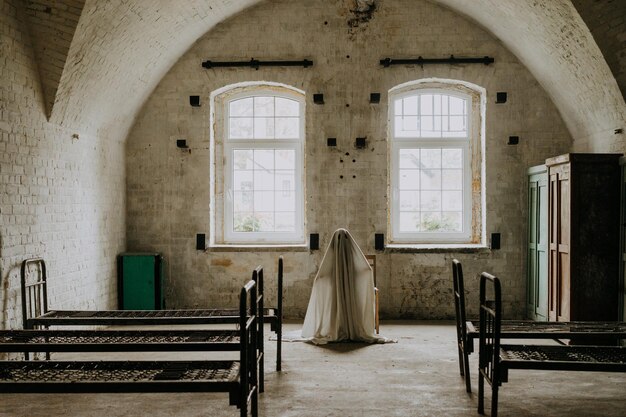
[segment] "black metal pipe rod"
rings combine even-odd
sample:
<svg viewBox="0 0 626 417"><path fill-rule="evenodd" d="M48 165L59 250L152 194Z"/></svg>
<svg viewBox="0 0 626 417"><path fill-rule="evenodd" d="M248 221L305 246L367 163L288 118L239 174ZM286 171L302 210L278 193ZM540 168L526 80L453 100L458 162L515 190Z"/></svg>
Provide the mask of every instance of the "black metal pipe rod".
<svg viewBox="0 0 626 417"><path fill-rule="evenodd" d="M202 67L208 69L222 67L250 67L258 70L262 66L301 66L305 68L309 67L313 65L314 62L306 59L297 61L261 61L252 59L249 61L213 61L207 60L202 63Z"/></svg>
<svg viewBox="0 0 626 417"><path fill-rule="evenodd" d="M415 64L419 65L430 64L469 64L478 63L488 65L496 61L494 58L489 56L465 58L457 58L452 55L448 58L423 58L420 56L415 59L396 59L388 58L380 60L380 64L386 68L392 65L411 65Z"/></svg>

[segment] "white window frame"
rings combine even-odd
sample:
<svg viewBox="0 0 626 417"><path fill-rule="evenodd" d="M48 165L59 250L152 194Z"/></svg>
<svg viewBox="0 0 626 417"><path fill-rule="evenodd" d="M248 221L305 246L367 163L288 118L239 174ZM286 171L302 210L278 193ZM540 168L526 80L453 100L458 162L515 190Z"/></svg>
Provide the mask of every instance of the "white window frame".
<svg viewBox="0 0 626 417"><path fill-rule="evenodd" d="M213 205L211 242L216 245L300 245L305 243L304 208L304 152L305 130L305 92L280 84L264 84L248 84L221 90L218 94L213 95L215 113L213 123L215 130L214 158L215 170L215 181L213 194L219 201ZM240 232L234 231L233 207L234 203L233 178L234 174L232 154L235 149L291 149L295 151L295 232ZM299 138L291 139L248 139L230 138L229 129L229 105L232 101L259 96L268 97L280 97L297 101L299 105ZM215 210L220 206L220 210Z"/></svg>
<svg viewBox="0 0 626 417"><path fill-rule="evenodd" d="M482 158L482 102L479 92L452 83L432 82L412 83L391 89L389 94L388 127L390 142L389 173L389 185L391 198L388 202L389 218L389 235L388 239L390 244L436 244L465 244L472 245L484 241L484 231L480 233L484 223L482 212L484 206L481 176ZM400 208L399 194L400 160L399 155L401 149L427 149L430 148L461 148L463 153L463 197L462 201L463 207L462 216L463 228L461 232L401 232L399 228ZM443 94L467 100L467 137L395 137L395 100L423 94ZM472 187L473 179L478 178L481 186L477 196ZM478 203L480 210L475 210ZM479 158L474 162L472 158Z"/></svg>

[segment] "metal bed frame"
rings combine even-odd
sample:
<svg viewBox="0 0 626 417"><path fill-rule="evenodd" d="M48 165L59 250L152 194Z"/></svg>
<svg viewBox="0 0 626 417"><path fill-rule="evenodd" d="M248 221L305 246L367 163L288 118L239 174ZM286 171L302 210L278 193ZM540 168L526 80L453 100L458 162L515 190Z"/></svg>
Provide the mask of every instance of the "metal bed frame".
<svg viewBox="0 0 626 417"><path fill-rule="evenodd" d="M139 325L221 324L228 323L232 324L238 322L238 313L236 309L194 309L172 310L52 310L48 308L47 287L47 274L46 265L42 257L23 260L21 267L21 292L23 325L23 329L49 328L51 326L106 326ZM264 323L268 322L272 331L276 333L277 344L276 357L276 371L282 371L282 331L283 309L282 305L283 283L283 256L278 258L277 307L264 308L264 296L263 273L262 268L258 273L258 292L260 299L259 307L263 314L259 314L259 349L264 352ZM26 283L29 269L33 264L39 270L38 281L31 283ZM264 390L263 376L264 372L264 365L262 361L259 372L261 376L260 392Z"/></svg>
<svg viewBox="0 0 626 417"><path fill-rule="evenodd" d="M257 417L259 386L257 368L262 353L257 349L259 300L257 296L257 283L251 279L242 289L240 293L238 342L239 360L235 361L70 361L0 361L0 393L112 393L131 392L135 393L152 392L229 392L229 403L238 407L242 417L247 416L249 403L252 416ZM133 349L145 346L149 349L178 350L185 343L190 343L184 350L196 345L194 349L211 350L210 343L199 343L193 342L198 334L187 331L188 336L181 336L186 342L177 342L172 345L161 339L155 346L147 341L161 338L156 331L147 335L137 332L149 340L133 341L129 339L131 331L113 332L106 341L97 341L98 331L91 332L87 331L82 335L77 332L61 333L46 340L45 331L25 331L8 336L14 342L4 345L5 350L21 351L25 349L38 350L43 346L70 351L116 350ZM77 343L76 337L88 338L87 344ZM118 345L111 337L121 337L123 341ZM45 339L42 346L34 342ZM19 335L25 336L20 340Z"/></svg>
<svg viewBox="0 0 626 417"><path fill-rule="evenodd" d="M538 322L530 320L501 320L501 338L506 339L552 339L556 340L567 339L580 343L599 342L613 342L617 345L617 340L626 338L626 322L598 322L594 321L576 322ZM474 350L474 341L480 337L480 326L478 320L470 320L466 318L464 283L462 264L456 259L452 259L453 281L453 291L455 304L456 318L457 343L459 359L460 375L464 377L466 385L466 391L471 394L471 383L469 365L469 356Z"/></svg>
<svg viewBox="0 0 626 417"><path fill-rule="evenodd" d="M499 279L493 275L483 272L480 281L479 387L478 402L478 412L484 415L484 405L485 379L492 387L491 402L491 417L497 417L499 388L504 382L508 382L508 373L510 369L525 369L569 371L626 372L626 347L607 346L523 345L501 345L501 338L503 338L501 314L501 287ZM487 299L487 284L489 284L493 299Z"/></svg>

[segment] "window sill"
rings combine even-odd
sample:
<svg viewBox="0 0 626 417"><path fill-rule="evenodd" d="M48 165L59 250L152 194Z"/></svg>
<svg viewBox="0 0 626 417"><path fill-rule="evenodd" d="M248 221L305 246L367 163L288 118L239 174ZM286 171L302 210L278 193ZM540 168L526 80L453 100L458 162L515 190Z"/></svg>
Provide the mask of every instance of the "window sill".
<svg viewBox="0 0 626 417"><path fill-rule="evenodd" d="M248 252L252 251L259 252L305 252L310 250L307 244L277 244L273 245L269 244L214 244L206 248L204 252Z"/></svg>
<svg viewBox="0 0 626 417"><path fill-rule="evenodd" d="M422 244L395 243L385 245L385 251L395 253L446 253L450 252L461 253L491 253L491 248L483 244Z"/></svg>

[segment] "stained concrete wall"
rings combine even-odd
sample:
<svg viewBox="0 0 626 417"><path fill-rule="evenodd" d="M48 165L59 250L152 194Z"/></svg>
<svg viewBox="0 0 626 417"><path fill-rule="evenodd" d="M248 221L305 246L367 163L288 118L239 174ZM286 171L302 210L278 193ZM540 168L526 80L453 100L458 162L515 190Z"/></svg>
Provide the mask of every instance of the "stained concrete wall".
<svg viewBox="0 0 626 417"><path fill-rule="evenodd" d="M49 123L46 118L40 78L26 22L25 3L19 0L3 0L0 4L0 309L0 328L22 328L22 318L19 297L19 269L22 259L43 256L48 266L50 306L54 308L113 308L115 299L115 255L125 248L125 160L123 138L84 133L79 127L71 130Z"/></svg>
<svg viewBox="0 0 626 417"><path fill-rule="evenodd" d="M374 254L374 233L387 231L387 91L400 83L426 78L459 79L479 85L487 90L486 143L486 231L502 233L502 250L463 252L386 250L377 254L377 279L381 294L381 314L388 318L452 318L450 258L459 257L465 266L470 312L476 313L478 274L484 269L503 277L507 317L521 317L525 299L526 169L548 157L568 151L572 140L555 106L525 67L496 39L472 21L431 3L396 0L381 1L371 15L351 12L349 2L269 0L251 8L215 27L198 41L163 78L143 108L127 140L127 241L129 250L155 250L163 253L167 262L167 304L172 307L219 306L235 305L237 290L257 264L265 266L270 302L275 302L276 259L280 253L285 256L286 274L285 305L287 317L301 317L306 309L312 283L331 234L337 227L348 227L366 254ZM287 84L307 92L306 137L306 233L320 233L321 251L295 250L195 250L195 233L209 233L210 139L210 93L224 86L245 81L269 81ZM404 66L382 69L378 60L385 58L493 55L495 65L464 65ZM312 68L202 69L203 60L247 60L252 59L313 59ZM357 136L367 136L367 150L357 150L352 144ZM507 104L495 104L495 94L500 91L509 92ZM382 92L381 104L369 104L370 92ZM201 108L189 106L189 95L201 95ZM312 94L324 93L325 105L314 105ZM520 135L520 145L506 145L509 135ZM337 137L338 148L327 148L326 137ZM190 149L176 148L176 139L186 139Z"/></svg>

